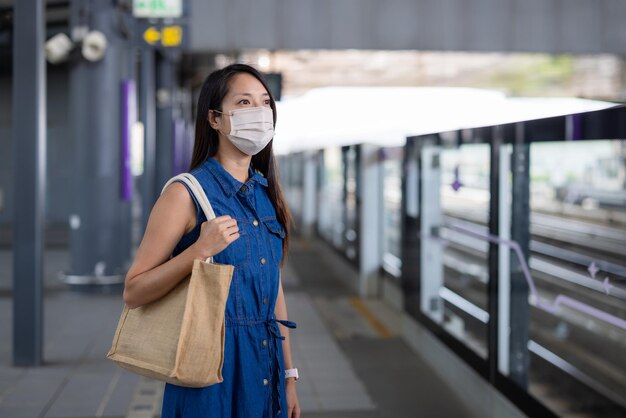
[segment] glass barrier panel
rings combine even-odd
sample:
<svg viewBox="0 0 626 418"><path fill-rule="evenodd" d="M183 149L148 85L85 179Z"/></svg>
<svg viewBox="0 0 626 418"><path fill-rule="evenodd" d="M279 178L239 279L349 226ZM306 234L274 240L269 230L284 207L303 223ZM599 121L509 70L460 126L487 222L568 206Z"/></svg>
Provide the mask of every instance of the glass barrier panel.
<svg viewBox="0 0 626 418"><path fill-rule="evenodd" d="M592 417L625 416L626 402L626 141L615 140L533 143L530 149L530 185L531 225L529 295L531 313L529 321L529 392L557 413L562 415L576 413Z"/></svg>
<svg viewBox="0 0 626 418"><path fill-rule="evenodd" d="M489 319L487 311L488 255L488 243L486 239L477 238L475 234L486 235L489 210L490 147L485 144L471 144L452 149L444 149L433 147L423 147L421 159L421 208L420 212L422 237L421 266L421 310L441 325L445 330L483 358L487 358L487 326Z"/></svg>

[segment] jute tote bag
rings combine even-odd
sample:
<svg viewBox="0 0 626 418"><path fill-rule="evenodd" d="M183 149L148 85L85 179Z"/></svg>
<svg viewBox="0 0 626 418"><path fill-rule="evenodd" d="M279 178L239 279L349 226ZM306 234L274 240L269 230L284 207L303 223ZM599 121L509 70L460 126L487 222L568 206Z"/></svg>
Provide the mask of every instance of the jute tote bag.
<svg viewBox="0 0 626 418"><path fill-rule="evenodd" d="M211 259L194 261L192 273L184 279L170 292L158 300L135 309L124 308L107 357L122 367L141 375L181 386L194 387L204 387L223 381L222 372L225 331L224 313L234 266L214 264ZM185 182L194 194L207 218L214 219L215 215L201 186L193 175L184 173L169 180L163 190L176 179Z"/></svg>

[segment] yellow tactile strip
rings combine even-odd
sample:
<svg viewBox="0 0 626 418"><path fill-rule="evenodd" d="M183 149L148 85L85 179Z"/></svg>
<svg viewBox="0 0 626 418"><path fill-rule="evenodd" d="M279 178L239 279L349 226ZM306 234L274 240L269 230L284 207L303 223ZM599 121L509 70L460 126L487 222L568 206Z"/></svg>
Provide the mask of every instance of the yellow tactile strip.
<svg viewBox="0 0 626 418"><path fill-rule="evenodd" d="M363 316L376 331L381 338L389 338L394 335L392 331L382 322L376 317L361 298L357 297L351 297L350 300L351 305Z"/></svg>

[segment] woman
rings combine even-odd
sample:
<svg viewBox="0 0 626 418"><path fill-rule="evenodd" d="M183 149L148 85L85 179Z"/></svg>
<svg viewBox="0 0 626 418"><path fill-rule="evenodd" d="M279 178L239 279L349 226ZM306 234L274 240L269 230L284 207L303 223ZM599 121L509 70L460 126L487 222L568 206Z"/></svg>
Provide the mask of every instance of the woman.
<svg viewBox="0 0 626 418"><path fill-rule="evenodd" d="M189 388L166 384L162 410L162 418L244 417L248 418L267 417L297 418L301 414L296 389L297 371L292 365L288 327L296 326L287 320L287 310L279 270L286 253L290 215L277 180L272 144L276 115L275 102L260 74L249 65L235 64L209 74L199 96L194 149L190 172L200 181L217 217L207 222L198 204L183 183L175 182L166 189L154 206L142 241L126 278L124 294L125 303L132 308L154 301L166 294L191 272L194 259L204 259L213 255L215 262L235 266L225 312L226 330L223 369L223 382L204 388Z"/></svg>

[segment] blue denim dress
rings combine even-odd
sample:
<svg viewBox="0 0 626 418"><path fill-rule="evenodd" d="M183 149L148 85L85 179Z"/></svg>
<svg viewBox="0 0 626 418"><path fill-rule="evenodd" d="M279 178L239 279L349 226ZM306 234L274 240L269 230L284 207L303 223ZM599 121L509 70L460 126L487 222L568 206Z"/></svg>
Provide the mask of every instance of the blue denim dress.
<svg viewBox="0 0 626 418"><path fill-rule="evenodd" d="M295 323L275 318L274 311L279 283L279 264L282 257L282 243L285 233L283 226L277 221L276 213L267 193L268 180L251 168L249 178L245 184L235 180L214 158L210 158L191 172L201 184L217 216L229 215L237 220L240 237L214 257L214 262L235 265L225 312L225 343L223 369L223 382L204 388L189 388L166 384L162 408L162 418L253 417L287 417L282 342L278 323L295 329ZM181 238L172 255L177 255L198 239L201 222L207 221L199 209L196 228Z"/></svg>

